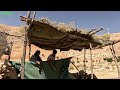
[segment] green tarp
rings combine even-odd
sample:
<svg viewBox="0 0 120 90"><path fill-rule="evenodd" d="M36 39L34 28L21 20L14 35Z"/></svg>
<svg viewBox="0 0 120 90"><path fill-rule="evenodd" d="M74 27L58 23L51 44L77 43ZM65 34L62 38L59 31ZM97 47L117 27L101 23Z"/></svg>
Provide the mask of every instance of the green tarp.
<svg viewBox="0 0 120 90"><path fill-rule="evenodd" d="M54 63L57 68L57 70L55 71L52 70L47 61L42 62L40 66L39 64L39 66L35 64L36 63L30 61L25 63L25 79L75 79L74 75L73 77L72 74L69 73L68 70L69 65L70 61L69 59L63 59L61 60L57 60L51 63ZM20 70L20 64L13 62L12 61L12 65L17 69L15 70Z"/></svg>

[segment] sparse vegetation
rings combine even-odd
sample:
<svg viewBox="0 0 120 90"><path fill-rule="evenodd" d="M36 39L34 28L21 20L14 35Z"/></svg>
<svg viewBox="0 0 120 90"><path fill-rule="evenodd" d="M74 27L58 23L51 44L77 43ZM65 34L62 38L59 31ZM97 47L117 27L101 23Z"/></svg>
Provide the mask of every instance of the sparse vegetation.
<svg viewBox="0 0 120 90"><path fill-rule="evenodd" d="M71 64L69 67L70 70L74 70L74 68Z"/></svg>
<svg viewBox="0 0 120 90"><path fill-rule="evenodd" d="M103 58L103 60L105 60L109 62L112 62L114 60L111 58ZM117 62L120 62L120 56L118 56Z"/></svg>
<svg viewBox="0 0 120 90"><path fill-rule="evenodd" d="M109 38L110 40L110 35L108 34L107 34L100 35L100 38L103 39L103 38L108 40Z"/></svg>
<svg viewBox="0 0 120 90"><path fill-rule="evenodd" d="M78 61L77 59L77 63L80 63L79 59Z"/></svg>
<svg viewBox="0 0 120 90"><path fill-rule="evenodd" d="M102 59L105 60L109 62L112 62L113 61L112 58L106 58Z"/></svg>

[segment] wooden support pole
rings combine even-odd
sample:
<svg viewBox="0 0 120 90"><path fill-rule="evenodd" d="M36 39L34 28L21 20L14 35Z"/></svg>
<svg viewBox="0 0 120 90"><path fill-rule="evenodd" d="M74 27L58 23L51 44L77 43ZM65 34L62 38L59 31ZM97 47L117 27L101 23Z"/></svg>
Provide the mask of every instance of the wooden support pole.
<svg viewBox="0 0 120 90"><path fill-rule="evenodd" d="M29 60L30 60L31 48L31 43L30 38L29 39ZM31 27L32 24L34 20L36 13L36 11L34 11L32 20L29 26ZM29 37L31 36L31 31L29 29Z"/></svg>
<svg viewBox="0 0 120 90"><path fill-rule="evenodd" d="M8 61L10 61L10 58L13 45L13 42L9 43L11 44L10 47L10 52L8 57Z"/></svg>
<svg viewBox="0 0 120 90"><path fill-rule="evenodd" d="M78 71L78 74L80 72L78 68L76 67L74 63L70 61L73 65Z"/></svg>
<svg viewBox="0 0 120 90"><path fill-rule="evenodd" d="M34 11L32 21L33 23L36 13L36 11Z"/></svg>
<svg viewBox="0 0 120 90"><path fill-rule="evenodd" d="M25 61L26 53L27 41L27 27L25 27L25 35L24 42L23 53L21 61L21 79L24 79L24 77L25 69L24 71L25 65Z"/></svg>
<svg viewBox="0 0 120 90"><path fill-rule="evenodd" d="M118 60L118 56L117 58L116 53L113 45L112 44L113 53L114 51L114 55L115 59L114 57L117 68L118 72L118 78L120 78L120 71L119 66L117 62Z"/></svg>
<svg viewBox="0 0 120 90"><path fill-rule="evenodd" d="M29 17L30 19L31 11L28 11L27 15L28 19Z"/></svg>
<svg viewBox="0 0 120 90"><path fill-rule="evenodd" d="M26 27L25 28L25 33L24 42L23 53L21 61L21 79L24 79L25 67L25 63L26 51L27 43L27 39L29 27L30 26ZM27 16L27 18L30 18L31 11L28 11ZM28 24L28 23L27 22L27 24Z"/></svg>
<svg viewBox="0 0 120 90"><path fill-rule="evenodd" d="M84 50L84 72L86 72L86 47Z"/></svg>
<svg viewBox="0 0 120 90"><path fill-rule="evenodd" d="M117 59L113 57L116 65L117 67L118 74L118 78L120 78L120 74L119 65L117 63Z"/></svg>
<svg viewBox="0 0 120 90"><path fill-rule="evenodd" d="M112 44L112 48L110 47L111 52L113 56L114 61L117 67L118 73L118 78L120 78L120 71L119 66L117 62L118 58L116 57L116 53L114 49L114 46Z"/></svg>
<svg viewBox="0 0 120 90"><path fill-rule="evenodd" d="M91 34L89 35L91 36L97 33L98 32L102 31L104 29L102 28L98 30Z"/></svg>
<svg viewBox="0 0 120 90"><path fill-rule="evenodd" d="M31 11L28 11L27 16L27 25L29 25L28 21L29 17L30 19Z"/></svg>
<svg viewBox="0 0 120 90"><path fill-rule="evenodd" d="M92 53L92 44L90 42L90 54L91 66L91 79L93 79L93 66Z"/></svg>
<svg viewBox="0 0 120 90"><path fill-rule="evenodd" d="M30 61L31 49L31 44L29 42L29 59Z"/></svg>

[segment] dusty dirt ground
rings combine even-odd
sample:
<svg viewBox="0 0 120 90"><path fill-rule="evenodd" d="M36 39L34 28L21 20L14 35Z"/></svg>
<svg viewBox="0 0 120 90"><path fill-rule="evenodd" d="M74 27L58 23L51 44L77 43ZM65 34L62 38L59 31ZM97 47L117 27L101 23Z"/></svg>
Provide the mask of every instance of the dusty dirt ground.
<svg viewBox="0 0 120 90"><path fill-rule="evenodd" d="M93 72L96 76L98 79L117 79L118 77L118 73L117 68L114 62L110 63L105 61L100 61L102 62L94 62L93 65ZM86 73L90 74L91 72L91 68L90 70L91 66L91 62L87 62L86 65ZM84 70L84 63L82 62L78 62L80 63L75 62L75 65L78 66L79 70ZM71 74L72 73L78 72L76 68L74 66L71 71L70 69ZM70 67L74 65L70 64ZM120 63L118 63L119 65L120 68Z"/></svg>

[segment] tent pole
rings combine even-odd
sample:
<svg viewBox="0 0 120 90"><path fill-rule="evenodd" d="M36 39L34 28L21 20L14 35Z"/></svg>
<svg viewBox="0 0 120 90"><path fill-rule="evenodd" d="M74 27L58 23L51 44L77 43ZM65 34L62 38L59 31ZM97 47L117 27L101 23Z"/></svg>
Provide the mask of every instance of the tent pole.
<svg viewBox="0 0 120 90"><path fill-rule="evenodd" d="M36 14L36 11L34 11L32 21L30 22L33 22Z"/></svg>
<svg viewBox="0 0 120 90"><path fill-rule="evenodd" d="M26 27L25 25L25 31L24 42L23 53L21 61L21 79L24 79L25 67L25 63L26 51L27 43L27 39L29 27L30 26ZM31 11L28 11L27 16L27 18L30 18Z"/></svg>
<svg viewBox="0 0 120 90"><path fill-rule="evenodd" d="M84 50L84 70L86 73L86 47Z"/></svg>
<svg viewBox="0 0 120 90"><path fill-rule="evenodd" d="M118 59L115 54L114 46L112 44L112 49L109 45L113 58L115 63L117 67L118 73L118 78L120 78L120 71L119 66L117 62ZM110 40L110 35L109 28L108 29L109 38Z"/></svg>
<svg viewBox="0 0 120 90"><path fill-rule="evenodd" d="M30 61L31 49L31 44L29 44L29 59Z"/></svg>
<svg viewBox="0 0 120 90"><path fill-rule="evenodd" d="M114 46L112 45L113 52L114 52L114 55L115 59L114 57L117 68L118 72L118 78L120 78L120 73L119 66L117 62L118 58L116 56L115 50L114 50Z"/></svg>
<svg viewBox="0 0 120 90"><path fill-rule="evenodd" d="M111 52L115 63L117 67L118 73L118 78L120 78L120 73L119 66L117 62L118 59L115 54L114 46L112 44L112 48L110 47Z"/></svg>
<svg viewBox="0 0 120 90"><path fill-rule="evenodd" d="M10 51L8 58L8 61L10 61L11 51L12 53L13 42L9 43L11 44Z"/></svg>
<svg viewBox="0 0 120 90"><path fill-rule="evenodd" d="M29 60L30 60L31 48L31 43L29 38ZM36 13L36 11L34 11L33 16L31 23L32 24L34 20ZM29 32L29 37L31 34L31 32Z"/></svg>
<svg viewBox="0 0 120 90"><path fill-rule="evenodd" d="M21 79L24 79L24 74L25 62L26 53L27 41L27 31L25 26L25 33L24 42L23 53L21 61Z"/></svg>
<svg viewBox="0 0 120 90"><path fill-rule="evenodd" d="M80 73L79 69L76 67L74 63L70 61L78 71L78 73Z"/></svg>
<svg viewBox="0 0 120 90"><path fill-rule="evenodd" d="M93 66L92 53L92 44L90 42L90 54L91 66L91 79L93 79Z"/></svg>

